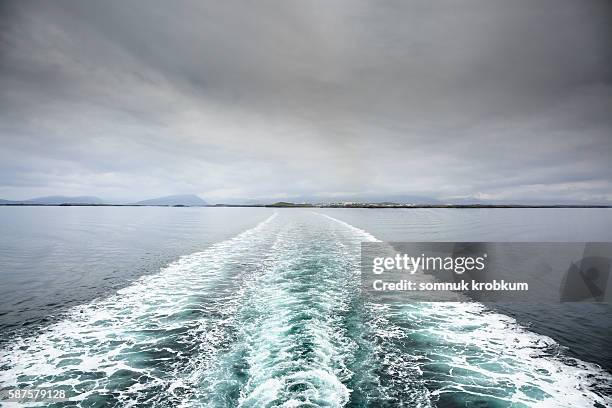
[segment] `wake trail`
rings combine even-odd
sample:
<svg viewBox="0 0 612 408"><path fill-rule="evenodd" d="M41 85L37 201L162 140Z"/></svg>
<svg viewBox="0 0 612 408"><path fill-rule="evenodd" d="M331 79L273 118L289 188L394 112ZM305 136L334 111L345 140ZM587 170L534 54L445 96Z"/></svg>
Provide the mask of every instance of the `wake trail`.
<svg viewBox="0 0 612 408"><path fill-rule="evenodd" d="M354 314L353 305L356 286L354 281L356 270L343 245L326 223L321 223L311 216L302 215L285 221L272 249L262 263L266 267L256 273L245 285L245 293L238 316L240 342L235 343L231 351L225 354L216 371L210 373L202 384L202 397L208 404L216 406L231 406L235 403L245 407L274 406L344 406L349 400L351 390L346 386L355 375L351 368L358 345L355 340L356 333L349 332L346 321Z"/></svg>
<svg viewBox="0 0 612 408"><path fill-rule="evenodd" d="M199 372L207 370L216 355L234 340L233 314L237 306L233 291L228 287L222 287L224 282L240 277L243 270L257 267L260 253L268 247L267 227L278 217L276 212L256 226L228 240L214 244L204 251L183 256L156 274L144 276L131 285L104 299L100 299L75 308L61 321L52 325L37 337L17 337L13 344L0 350L0 390L16 386L41 387L63 387L75 401L94 401L105 404L127 406L142 402L175 405L190 398L194 392L193 383Z"/></svg>
<svg viewBox="0 0 612 408"><path fill-rule="evenodd" d="M361 242L381 242L373 234L343 221L319 212L277 212L249 230L197 253L186 255L154 275L145 276L111 296L82 305L35 337L18 337L13 345L0 349L0 390L18 385L32 387L64 387L81 405L132 406L141 404L164 407L177 406L255 407L264 406L420 406L464 404L487 401L500 405L610 406L612 376L594 364L564 357L563 348L551 338L532 333L509 317L489 310L479 303L427 303L381 304L361 293Z"/></svg>
<svg viewBox="0 0 612 408"><path fill-rule="evenodd" d="M529 331L513 318L490 310L478 302L411 302L407 300L405 304L381 304L374 302L365 302L371 318L369 324L374 335L374 343L380 345L376 354L382 384L390 401L426 406L430 403L454 404L485 399L500 404L524 404L528 406L551 405L562 407L585 406L612 406L612 375L597 365L574 358L567 357L563 347L552 338ZM372 234L350 224L324 214L319 214L344 226L370 241L378 241ZM419 389L423 398L415 399L415 389Z"/></svg>

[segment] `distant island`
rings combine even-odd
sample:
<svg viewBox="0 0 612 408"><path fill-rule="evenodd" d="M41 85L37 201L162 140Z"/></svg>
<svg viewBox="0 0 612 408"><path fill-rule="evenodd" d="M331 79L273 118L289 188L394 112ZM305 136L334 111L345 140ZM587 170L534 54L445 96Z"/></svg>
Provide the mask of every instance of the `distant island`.
<svg viewBox="0 0 612 408"><path fill-rule="evenodd" d="M104 202L101 198L93 196L46 196L23 200L4 200L0 199L0 205L59 205L66 204L89 205L97 205L104 204Z"/></svg>
<svg viewBox="0 0 612 408"><path fill-rule="evenodd" d="M317 203L319 204L305 203L278 202L271 204L247 204L243 205L237 204L215 204L214 207L254 207L277 208L370 208L374 209L389 208L414 208L475 208L612 208L612 205L566 205L562 204L556 205L537 205L509 204L420 204L382 203L367 203L353 202L331 203Z"/></svg>
<svg viewBox="0 0 612 408"><path fill-rule="evenodd" d="M168 206L185 207L208 206L207 202L198 196L193 194L185 194L181 195L173 195L149 199L132 203L108 203L98 197L90 196L51 196L41 197L24 200L6 200L0 199L0 205L9 206Z"/></svg>
<svg viewBox="0 0 612 408"><path fill-rule="evenodd" d="M134 203L134 205L141 206L205 206L209 204L198 196L193 194L188 194L186 195L174 195L150 199L141 201Z"/></svg>
<svg viewBox="0 0 612 408"><path fill-rule="evenodd" d="M98 206L121 207L141 207L152 206L175 207L213 207L290 208L369 208L373 209L396 208L414 209L419 208L456 208L460 209L481 208L612 208L612 205L586 204L497 204L469 203L465 204L441 203L406 203L384 202L342 202L310 203L306 202L296 203L285 201L272 203L234 204L219 203L215 204L210 204L195 194L183 194L166 196L139 201L132 203L108 203L97 197L89 196L79 196L75 197L65 196L53 196L41 197L25 200L0 200L0 206Z"/></svg>

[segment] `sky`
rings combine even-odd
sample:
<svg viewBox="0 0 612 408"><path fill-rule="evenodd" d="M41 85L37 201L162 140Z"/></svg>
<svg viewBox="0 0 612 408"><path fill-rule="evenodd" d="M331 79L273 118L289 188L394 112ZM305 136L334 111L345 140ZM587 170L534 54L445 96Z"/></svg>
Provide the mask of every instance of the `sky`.
<svg viewBox="0 0 612 408"><path fill-rule="evenodd" d="M146 0L90 2L52 0L44 2L3 0L0 4L0 199L22 199L47 195L90 195L117 202L174 194L197 194L211 203L300 198L324 201L414 196L450 202L468 201L566 203L612 203L612 3L608 0L384 0L256 1Z"/></svg>

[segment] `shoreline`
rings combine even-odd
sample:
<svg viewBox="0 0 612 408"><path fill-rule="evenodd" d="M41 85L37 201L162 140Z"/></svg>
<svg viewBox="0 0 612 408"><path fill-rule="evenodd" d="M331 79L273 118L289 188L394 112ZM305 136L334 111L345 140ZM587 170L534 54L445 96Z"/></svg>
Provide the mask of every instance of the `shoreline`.
<svg viewBox="0 0 612 408"><path fill-rule="evenodd" d="M510 204L401 204L362 203L348 204L313 204L305 203L301 204L285 203L263 204L221 204L192 206L188 205L152 205L130 204L85 204L73 203L51 204L15 203L0 203L0 206L11 207L88 207L173 207L180 208L184 207L203 208L207 207L268 208L358 208L381 209L391 208L420 209L424 209L428 208L433 209L439 208L472 209L497 208L570 208L612 208L612 205L532 205Z"/></svg>

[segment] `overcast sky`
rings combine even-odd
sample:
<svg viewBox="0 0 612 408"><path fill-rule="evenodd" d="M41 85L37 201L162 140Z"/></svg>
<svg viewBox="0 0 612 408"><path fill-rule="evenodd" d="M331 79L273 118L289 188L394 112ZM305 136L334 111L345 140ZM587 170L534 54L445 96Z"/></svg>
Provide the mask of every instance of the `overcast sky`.
<svg viewBox="0 0 612 408"><path fill-rule="evenodd" d="M612 2L608 0L576 0L226 1L58 1L32 2L19 0L0 4L0 199L22 199L44 195L94 195L110 200L131 200L178 193L194 193L211 202L301 196L323 198L416 195L449 201L467 199L557 202L612 202Z"/></svg>

